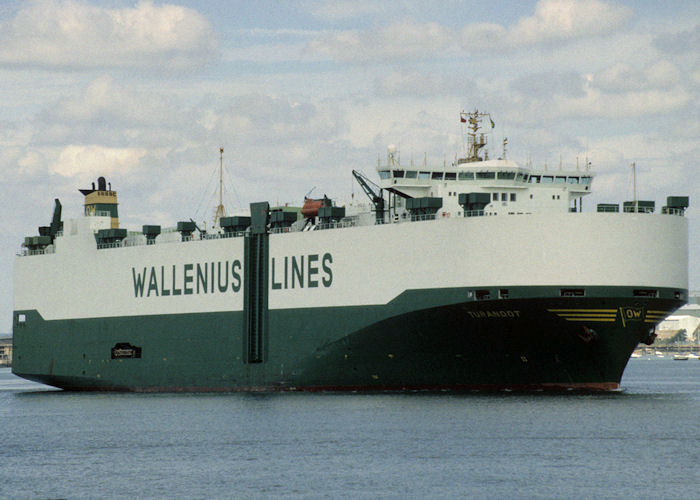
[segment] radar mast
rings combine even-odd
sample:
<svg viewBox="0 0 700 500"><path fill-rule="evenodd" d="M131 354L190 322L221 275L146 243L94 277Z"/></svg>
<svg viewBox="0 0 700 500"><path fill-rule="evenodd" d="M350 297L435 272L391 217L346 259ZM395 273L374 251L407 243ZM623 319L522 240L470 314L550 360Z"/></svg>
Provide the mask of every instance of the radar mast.
<svg viewBox="0 0 700 500"><path fill-rule="evenodd" d="M460 112L460 119L461 123L466 124L467 130L467 156L458 160L458 164L483 161L488 160L488 153L485 149L483 157L480 154L481 149L487 145L487 138L485 133L481 131L484 118L488 117L492 129L495 125L489 113L481 113L476 109L471 113Z"/></svg>

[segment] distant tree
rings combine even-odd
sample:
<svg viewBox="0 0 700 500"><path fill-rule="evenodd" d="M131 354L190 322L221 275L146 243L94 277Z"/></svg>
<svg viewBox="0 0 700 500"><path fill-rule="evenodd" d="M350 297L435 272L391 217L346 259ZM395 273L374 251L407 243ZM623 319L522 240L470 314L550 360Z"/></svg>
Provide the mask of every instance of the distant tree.
<svg viewBox="0 0 700 500"><path fill-rule="evenodd" d="M663 339L657 339L658 344L666 345L680 343L685 342L686 330L684 329L679 329L672 335Z"/></svg>
<svg viewBox="0 0 700 500"><path fill-rule="evenodd" d="M687 339L687 330L685 329L680 329L674 337L675 337L674 343L681 343L686 341Z"/></svg>

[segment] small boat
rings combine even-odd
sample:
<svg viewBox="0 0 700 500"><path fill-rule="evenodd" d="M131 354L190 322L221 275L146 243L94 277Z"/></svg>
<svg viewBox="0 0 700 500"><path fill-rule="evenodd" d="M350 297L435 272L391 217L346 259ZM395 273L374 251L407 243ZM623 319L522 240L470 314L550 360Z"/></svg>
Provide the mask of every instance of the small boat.
<svg viewBox="0 0 700 500"><path fill-rule="evenodd" d="M687 360L689 359L689 355L685 354L675 354L672 359L675 360Z"/></svg>

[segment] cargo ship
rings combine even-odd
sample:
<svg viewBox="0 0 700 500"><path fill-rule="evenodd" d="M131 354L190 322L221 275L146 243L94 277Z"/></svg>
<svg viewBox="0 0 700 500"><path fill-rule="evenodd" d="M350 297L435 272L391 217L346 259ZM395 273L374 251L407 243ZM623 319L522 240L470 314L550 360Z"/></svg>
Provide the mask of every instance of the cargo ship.
<svg viewBox="0 0 700 500"><path fill-rule="evenodd" d="M577 168L534 168L507 160L505 142L501 156L489 159L485 129L491 115L476 111L460 115L465 127L465 149L453 161L431 166L402 165L397 150L389 148L386 162L377 161L377 184L360 172L352 172L367 197L366 209L337 205L327 198L306 200L299 211L271 207L267 202L251 203L249 215L221 216L207 231L189 219L166 229L154 224L133 231L120 227L116 192L103 176L82 192L85 210L78 217L63 219L60 200L55 199L52 223L26 238L14 263L13 372L21 377L68 390L119 391L327 391L616 390L630 356L639 343L653 343L657 323L686 302L688 291L688 196L670 196L658 211L653 201L638 200L601 204L585 212L581 202L591 191L595 173L589 163Z"/></svg>

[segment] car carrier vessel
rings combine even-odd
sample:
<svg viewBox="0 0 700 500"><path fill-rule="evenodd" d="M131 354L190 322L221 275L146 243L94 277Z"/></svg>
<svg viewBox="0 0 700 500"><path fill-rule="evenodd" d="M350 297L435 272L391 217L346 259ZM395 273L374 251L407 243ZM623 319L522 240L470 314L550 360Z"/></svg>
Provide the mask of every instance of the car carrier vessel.
<svg viewBox="0 0 700 500"><path fill-rule="evenodd" d="M148 224L133 232L119 226L117 193L104 178L84 190L84 214L64 220L58 199L51 223L26 239L14 265L13 372L21 377L69 390L130 391L344 391L617 389L629 357L640 342L653 343L655 325L686 301L688 284L687 196L670 196L658 211L654 202L634 200L583 211L581 200L591 192L594 174L589 164L569 170L525 167L505 158L489 159L482 124L490 116L477 111L463 114L468 148L454 162L433 166L401 165L396 150L390 149L386 163L378 165L379 186L358 172L352 172L369 198L371 211L353 213L327 199L306 200L300 213L271 207L265 202L250 204L250 216L218 217L218 224L206 232L189 219L170 229Z"/></svg>

